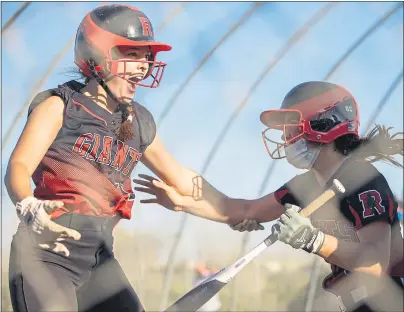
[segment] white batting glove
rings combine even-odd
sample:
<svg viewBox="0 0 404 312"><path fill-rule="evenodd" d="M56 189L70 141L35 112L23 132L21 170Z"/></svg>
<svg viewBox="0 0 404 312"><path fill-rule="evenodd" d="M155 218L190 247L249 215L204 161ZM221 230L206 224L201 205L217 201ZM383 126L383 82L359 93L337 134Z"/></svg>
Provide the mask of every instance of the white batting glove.
<svg viewBox="0 0 404 312"><path fill-rule="evenodd" d="M281 215L276 224L278 229L278 239L296 249L302 249L308 252L317 254L321 248L324 242L325 236L323 232L313 226L309 218L299 215L300 207L289 204L285 204L285 213Z"/></svg>
<svg viewBox="0 0 404 312"><path fill-rule="evenodd" d="M241 232L247 231L249 232L259 230L264 230L264 227L259 223L255 220L252 220L246 219L241 222L234 225L229 225L233 230Z"/></svg>
<svg viewBox="0 0 404 312"><path fill-rule="evenodd" d="M17 214L19 218L27 227L31 232L31 237L34 238L36 244L38 244L40 248L51 250L58 253L64 253L67 258L70 253L66 246L60 243L68 238L76 240L81 239L81 234L73 229L67 228L56 223L50 219L50 214L55 210L64 206L64 203L60 201L40 200L34 197L30 196L19 202L16 205Z"/></svg>

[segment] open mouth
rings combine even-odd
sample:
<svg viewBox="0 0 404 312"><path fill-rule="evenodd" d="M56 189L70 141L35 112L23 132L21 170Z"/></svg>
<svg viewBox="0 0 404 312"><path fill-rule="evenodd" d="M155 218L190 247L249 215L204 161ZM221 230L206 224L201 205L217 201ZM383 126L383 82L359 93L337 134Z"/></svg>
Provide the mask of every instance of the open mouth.
<svg viewBox="0 0 404 312"><path fill-rule="evenodd" d="M129 81L128 82L128 88L131 93L133 93L137 90L136 89L137 84L135 82Z"/></svg>
<svg viewBox="0 0 404 312"><path fill-rule="evenodd" d="M144 76L140 74L138 75L132 76L127 80L128 84L128 89L129 87L130 92L135 92L137 85L137 83L143 80Z"/></svg>
<svg viewBox="0 0 404 312"><path fill-rule="evenodd" d="M144 79L144 75L142 74L136 74L138 75L131 76L128 80L132 82L136 83Z"/></svg>

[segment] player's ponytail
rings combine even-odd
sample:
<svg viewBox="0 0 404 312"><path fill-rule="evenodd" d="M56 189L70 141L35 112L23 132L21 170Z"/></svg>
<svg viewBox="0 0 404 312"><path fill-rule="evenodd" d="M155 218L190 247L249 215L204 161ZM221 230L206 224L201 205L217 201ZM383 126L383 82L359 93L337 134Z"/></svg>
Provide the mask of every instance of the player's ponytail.
<svg viewBox="0 0 404 312"><path fill-rule="evenodd" d="M386 128L385 126L376 125L365 137L358 139L350 135L346 135L337 139L334 143L336 150L345 155L351 155L356 158L367 160L371 162L382 161L388 162L397 167L403 167L402 164L394 159L394 155L404 155L403 150L403 132L398 132L392 135L389 132L393 127Z"/></svg>
<svg viewBox="0 0 404 312"><path fill-rule="evenodd" d="M117 135L118 139L124 142L133 138L134 135L132 125L132 121L134 114L133 110L131 105L129 105L119 104L119 108L122 112L122 123L120 127L115 131L116 136Z"/></svg>

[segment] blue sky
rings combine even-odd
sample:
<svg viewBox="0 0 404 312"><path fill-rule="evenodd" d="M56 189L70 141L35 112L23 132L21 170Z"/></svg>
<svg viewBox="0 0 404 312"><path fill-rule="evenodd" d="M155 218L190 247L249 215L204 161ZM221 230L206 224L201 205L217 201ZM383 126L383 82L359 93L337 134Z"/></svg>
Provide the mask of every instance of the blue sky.
<svg viewBox="0 0 404 312"><path fill-rule="evenodd" d="M170 152L183 164L200 171L216 137L261 70L276 54L291 35L325 4L320 2L287 2L266 4L220 48L183 93L158 131ZM267 167L272 161L266 153L260 134L264 127L259 121L261 111L279 106L285 94L296 84L309 80L321 80L336 61L357 38L385 12L391 9L396 3L359 2L353 3L343 2L331 10L323 20L313 27L271 72L256 91L230 130L205 176L214 186L230 196L240 198L255 198ZM53 58L70 38L74 36L79 23L86 12L101 4L97 2L34 2L20 17L3 39L2 46L2 126L3 136L21 107ZM150 110L157 120L171 95L204 56L251 5L247 2L199 2L189 4L181 14L160 33L156 33L156 39L171 44L173 51L159 54L159 58L168 63L162 85L157 89L140 89L135 98ZM329 81L345 86L354 94L361 108L362 125L366 125L370 114L403 66L403 13L402 9L362 44ZM191 217L187 229L187 233L181 244L182 256L192 256L197 253L195 241L204 249L232 248L232 243L237 244L242 235L222 225ZM119 225L129 230L159 228L160 236L171 241L181 216L154 205L135 205L133 219ZM403 84L401 83L390 99L386 107L378 116L377 122L393 126L400 132L403 127ZM145 12L151 20L155 29L178 4L174 2L160 3L132 3ZM280 161L266 189L269 193L300 171L291 168L285 161ZM72 47L42 89L51 88L69 79L64 73L73 63ZM377 164L396 194L401 194L403 188L402 171L384 164ZM18 124L9 143L3 151L2 164L3 171L25 122L25 117ZM4 189L2 178L3 220L15 220L14 213ZM22 3L2 2L2 26ZM3 243L8 242L15 228L14 223L3 230ZM251 243L256 244L265 233L253 233ZM135 172L150 172L141 164Z"/></svg>

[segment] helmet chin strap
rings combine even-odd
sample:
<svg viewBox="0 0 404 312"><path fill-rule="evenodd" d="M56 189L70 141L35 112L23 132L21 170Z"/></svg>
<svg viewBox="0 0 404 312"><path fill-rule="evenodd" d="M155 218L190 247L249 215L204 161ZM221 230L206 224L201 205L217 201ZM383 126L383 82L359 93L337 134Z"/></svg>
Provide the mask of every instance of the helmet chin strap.
<svg viewBox="0 0 404 312"><path fill-rule="evenodd" d="M121 103L108 87L103 80L99 75L95 68L95 65L93 60L90 60L89 63L90 71L92 75L101 86L106 92L110 98L117 103L118 103L116 110L117 112L119 109L119 105L125 105Z"/></svg>

